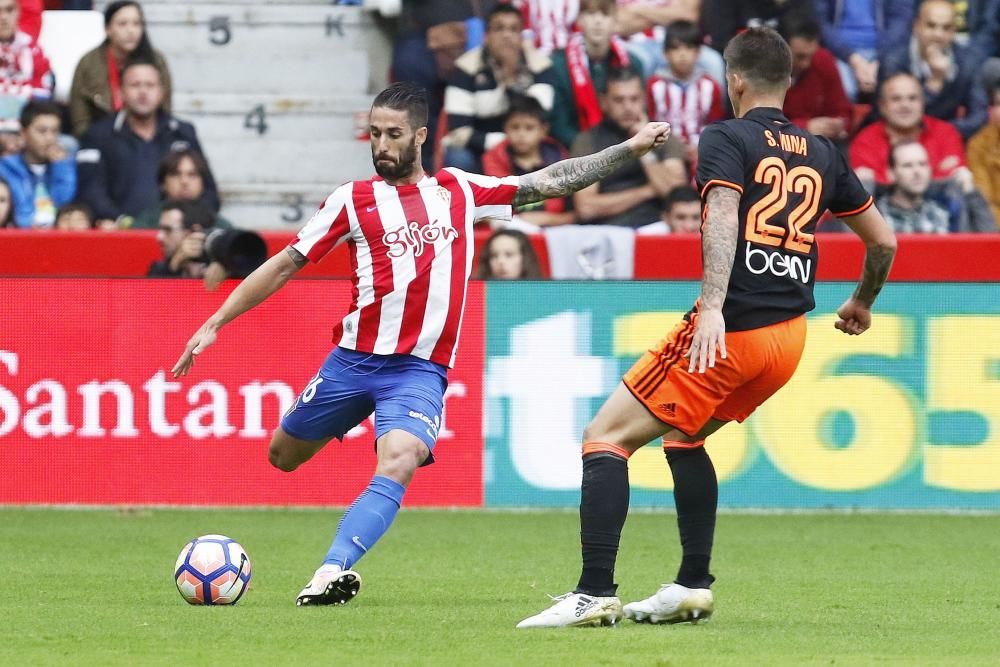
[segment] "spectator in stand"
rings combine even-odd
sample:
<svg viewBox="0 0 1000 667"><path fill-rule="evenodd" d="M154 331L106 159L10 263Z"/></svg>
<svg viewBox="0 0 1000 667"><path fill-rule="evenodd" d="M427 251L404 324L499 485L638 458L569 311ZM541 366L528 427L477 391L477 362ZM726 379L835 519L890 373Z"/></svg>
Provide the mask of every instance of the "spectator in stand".
<svg viewBox="0 0 1000 667"><path fill-rule="evenodd" d="M583 223L625 226L637 228L660 218L661 199L673 189L689 180L685 163L683 144L672 134L665 145L639 159L633 159L625 163L614 173L576 193L573 200L578 220ZM578 135L571 152L576 156L597 152L627 139L632 136L648 122L641 78L629 70L616 70L609 74L607 91L604 97L604 119L598 125Z"/></svg>
<svg viewBox="0 0 1000 667"><path fill-rule="evenodd" d="M976 68L979 64L975 55L955 42L955 8L949 0L924 0L918 9L918 15L913 24L913 34L911 38L887 52L882 60L881 74L883 78L899 72L909 72L918 78L923 88L925 112L930 116L951 122L965 139L970 137L985 124L987 103L986 95Z"/></svg>
<svg viewBox="0 0 1000 667"><path fill-rule="evenodd" d="M502 229L493 233L484 245L478 257L478 263L475 278L486 280L516 280L520 279L535 280L543 278L538 257L528 237L521 231L510 229Z"/></svg>
<svg viewBox="0 0 1000 667"><path fill-rule="evenodd" d="M392 81L412 81L426 90L428 102L427 147L437 146L438 119L442 110L445 85L454 72L456 59L464 53L480 45L482 38L482 14L490 10L495 3L491 0L450 0L446 2L435 1L403 2L398 21L398 32L394 42L390 72ZM434 149L422 152L424 171L434 173Z"/></svg>
<svg viewBox="0 0 1000 667"><path fill-rule="evenodd" d="M807 20L786 25L783 32L792 54L792 83L785 97L783 110L788 119L809 132L838 142L846 140L851 121L852 107L845 93L835 59L829 51L819 45L820 27L815 20Z"/></svg>
<svg viewBox="0 0 1000 667"><path fill-rule="evenodd" d="M115 114L124 107L122 88L123 67L131 60L140 60L153 63L159 72L163 90L162 109L169 113L171 106L171 82L169 70L162 54L153 48L149 39L141 6L132 0L121 0L107 4L104 14L106 37L103 43L83 56L76 67L70 92L69 107L73 134L80 139L96 120Z"/></svg>
<svg viewBox="0 0 1000 667"><path fill-rule="evenodd" d="M944 234L949 232L949 213L945 208L926 196L931 183L931 171L926 151L921 144L911 139L906 139L893 146L889 154L889 168L893 183L886 194L878 200L877 205L879 210L897 233L929 233Z"/></svg>
<svg viewBox="0 0 1000 667"><path fill-rule="evenodd" d="M513 175L522 175L545 167L565 158L565 152L558 143L548 137L549 129L545 111L534 97L516 96L511 98L511 105L504 122L505 140L486 153L483 158L483 173L490 176L503 177ZM567 211L567 200L563 198L553 198L517 207L514 211L522 221L541 227L573 223L574 215Z"/></svg>
<svg viewBox="0 0 1000 667"><path fill-rule="evenodd" d="M120 220L119 228L144 229L158 229L163 202L172 200L193 201L198 200L211 206L205 187L212 177L207 162L199 152L190 148L171 151L161 160L157 173L157 181L159 185L160 200L145 209L136 218L124 217ZM221 229L231 229L233 224L217 215L214 227Z"/></svg>
<svg viewBox="0 0 1000 667"><path fill-rule="evenodd" d="M958 42L968 46L971 56L976 63L976 69L981 71L985 91L991 91L1000 85L1000 0L969 0L961 3L956 3L956 30Z"/></svg>
<svg viewBox="0 0 1000 667"><path fill-rule="evenodd" d="M605 91L608 72L614 69L627 69L641 76L642 65L629 50L624 40L614 34L616 10L615 0L581 0L577 24L581 31L572 35L565 49L557 50L552 56L552 65L555 81L555 98L551 115L551 135L566 147L571 146L578 133L589 129L602 120L599 98Z"/></svg>
<svg viewBox="0 0 1000 667"><path fill-rule="evenodd" d="M23 228L50 228L54 225L57 208L71 201L76 193L76 170L73 160L59 143L59 131L61 123L61 110L53 101L31 101L22 108L20 119L21 131L24 141L24 150L19 154L0 159L0 175L8 182L14 206L16 226Z"/></svg>
<svg viewBox="0 0 1000 667"><path fill-rule="evenodd" d="M996 224L988 205L980 192L973 187L963 191L947 186L939 190L935 196L931 194L932 184L927 152L921 144L913 140L905 140L893 146L890 155L890 169L893 181L888 193L878 201L878 208L897 233L933 233L942 234L950 232L996 232Z"/></svg>
<svg viewBox="0 0 1000 667"><path fill-rule="evenodd" d="M667 68L654 75L647 84L647 107L650 120L670 122L672 130L672 136L676 136L684 145L689 163L695 164L697 155L697 145L701 133L707 125L724 118L720 86L711 78L696 68L697 57L703 38L700 28L693 22L678 19L667 28L664 45Z"/></svg>
<svg viewBox="0 0 1000 667"><path fill-rule="evenodd" d="M11 189L8 183L0 175L0 228L12 228L16 226L14 218L14 212Z"/></svg>
<svg viewBox="0 0 1000 667"><path fill-rule="evenodd" d="M830 50L838 60L842 82L849 99L859 101L870 98L877 90L880 58L890 49L899 44L905 43L909 38L916 0L814 0L817 18L821 25L823 46Z"/></svg>
<svg viewBox="0 0 1000 667"><path fill-rule="evenodd" d="M83 231L94 229L95 224L92 213L85 205L77 203L69 203L59 209L56 216L55 229L60 230Z"/></svg>
<svg viewBox="0 0 1000 667"><path fill-rule="evenodd" d="M701 10L704 25L708 34L710 45L721 53L730 39L747 28L765 26L777 29L782 24L815 18L813 0L703 0Z"/></svg>
<svg viewBox="0 0 1000 667"><path fill-rule="evenodd" d="M969 166L974 178L975 185L984 195L991 205L995 220L1000 221L1000 87L993 89L991 96L991 105L989 111L989 123L969 140L967 147Z"/></svg>
<svg viewBox="0 0 1000 667"><path fill-rule="evenodd" d="M95 122L83 137L77 159L80 181L80 199L91 207L101 227L123 215L135 216L160 200L157 173L161 161L171 151L190 148L203 155L194 126L161 110L163 90L158 68L150 61L131 61L122 70L123 109L116 114ZM218 210L219 204L217 189L210 172L204 182L205 200L213 210Z"/></svg>
<svg viewBox="0 0 1000 667"><path fill-rule="evenodd" d="M665 198L664 205L660 220L636 229L637 233L643 235L682 234L696 234L700 232L702 217L701 199L697 190L689 186L685 185L674 188Z"/></svg>
<svg viewBox="0 0 1000 667"><path fill-rule="evenodd" d="M851 166L865 185L872 192L876 186L885 187L892 181L889 171L889 147L906 139L917 140L927 151L933 179L937 181L950 179L956 181L964 191L972 184L972 176L967 166L962 138L951 124L924 114L922 91L919 81L911 74L899 73L890 76L881 84L878 97L878 107L881 119L859 131L850 144L849 153Z"/></svg>
<svg viewBox="0 0 1000 667"><path fill-rule="evenodd" d="M456 70L445 92L445 109L448 120L448 133L444 140L446 165L472 172L479 172L482 154L504 140L502 125L508 106L507 93L511 91L535 97L547 111L552 108L554 79L550 60L522 41L522 20L520 12L510 5L498 5L487 17L483 46L463 54L456 62Z"/></svg>
<svg viewBox="0 0 1000 667"><path fill-rule="evenodd" d="M202 203L195 201L169 201L164 204L157 234L157 240L165 257L150 266L147 276L160 278L175 277L200 278L204 276L208 264L205 254L205 234L214 227L215 216L211 209Z"/></svg>
<svg viewBox="0 0 1000 667"><path fill-rule="evenodd" d="M18 0L0 0L0 132L15 132L19 129L18 120L22 107L31 99L47 100L51 98L54 83L49 63L34 38L18 29L20 6Z"/></svg>

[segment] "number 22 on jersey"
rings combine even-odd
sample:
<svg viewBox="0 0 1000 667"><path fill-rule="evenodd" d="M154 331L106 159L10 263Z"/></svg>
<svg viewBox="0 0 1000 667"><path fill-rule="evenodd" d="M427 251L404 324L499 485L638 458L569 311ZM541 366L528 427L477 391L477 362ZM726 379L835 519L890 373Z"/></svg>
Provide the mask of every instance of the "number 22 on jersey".
<svg viewBox="0 0 1000 667"><path fill-rule="evenodd" d="M818 214L822 191L822 179L816 170L807 166L797 166L789 170L782 159L773 156L762 159L754 171L754 182L770 186L770 190L748 210L745 226L745 240L771 246L780 246L783 242L786 249L802 253L809 253L814 240L814 234L802 232L802 228ZM802 194L802 200L787 216L788 228L772 223L773 218L787 209L789 193Z"/></svg>

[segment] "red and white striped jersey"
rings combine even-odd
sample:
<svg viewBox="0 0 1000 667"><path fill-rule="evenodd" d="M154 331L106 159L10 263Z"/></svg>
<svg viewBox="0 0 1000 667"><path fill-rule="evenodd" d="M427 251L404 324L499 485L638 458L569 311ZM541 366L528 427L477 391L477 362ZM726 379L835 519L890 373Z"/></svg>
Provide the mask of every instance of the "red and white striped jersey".
<svg viewBox="0 0 1000 667"><path fill-rule="evenodd" d="M690 145L697 145L701 133L707 125L723 118L724 114L721 103L721 91L719 85L707 75L702 75L690 82L681 83L661 74L655 74L647 84L647 99L648 113L650 120L670 123L673 133Z"/></svg>
<svg viewBox="0 0 1000 667"><path fill-rule="evenodd" d="M478 218L511 218L511 204L518 189L519 177L494 178L447 168L412 185L391 186L378 176L370 180L346 183L333 192L299 233L292 247L314 263L343 241L348 245L353 273L353 294L349 312L334 330L334 342L347 349L378 354L408 354L451 367L454 360L474 252L473 224Z"/></svg>
<svg viewBox="0 0 1000 667"><path fill-rule="evenodd" d="M576 19L579 13L579 0L515 0L515 5L519 7L522 13L526 38L533 42L537 49L547 55L555 50L565 48L574 31Z"/></svg>

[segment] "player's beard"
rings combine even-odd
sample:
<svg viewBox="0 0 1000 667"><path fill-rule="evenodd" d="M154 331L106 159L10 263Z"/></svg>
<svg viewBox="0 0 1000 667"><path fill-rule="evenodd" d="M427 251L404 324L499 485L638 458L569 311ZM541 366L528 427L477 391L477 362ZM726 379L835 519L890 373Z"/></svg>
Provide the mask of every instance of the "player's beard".
<svg viewBox="0 0 1000 667"><path fill-rule="evenodd" d="M373 153L373 161L376 172L379 176L388 181L394 181L406 178L412 173L416 165L417 151L415 137L411 142L401 153L397 161L388 166L384 163L380 163L378 158Z"/></svg>

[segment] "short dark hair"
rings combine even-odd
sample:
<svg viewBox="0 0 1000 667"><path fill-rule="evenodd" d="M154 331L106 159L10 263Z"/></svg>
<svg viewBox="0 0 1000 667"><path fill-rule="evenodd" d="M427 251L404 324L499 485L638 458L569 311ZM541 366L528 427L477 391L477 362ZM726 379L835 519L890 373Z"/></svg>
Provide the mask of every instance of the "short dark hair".
<svg viewBox="0 0 1000 667"><path fill-rule="evenodd" d="M599 12L608 15L615 13L617 9L617 5L616 0L580 0L578 14L583 13L590 13Z"/></svg>
<svg viewBox="0 0 1000 667"><path fill-rule="evenodd" d="M428 119L428 104L425 90L417 84L406 81L399 81L392 84L378 94L372 104L372 108L381 107L399 111L406 111L411 128L416 129L426 126Z"/></svg>
<svg viewBox="0 0 1000 667"><path fill-rule="evenodd" d="M523 115L533 117L543 124L549 123L548 114L537 99L531 96L511 92L509 95L509 107L507 112L504 117L504 125L508 122L510 118L516 115Z"/></svg>
<svg viewBox="0 0 1000 667"><path fill-rule="evenodd" d="M197 225L203 230L207 230L213 228L216 222L216 215L207 204L197 200L181 200L173 199L165 202L162 208L162 212L166 212L172 210L176 210L180 211L182 218L182 224L185 229L192 230Z"/></svg>
<svg viewBox="0 0 1000 667"><path fill-rule="evenodd" d="M919 146L924 148L926 154L926 148L918 141L914 139L906 139L893 144L890 148L888 159L888 166L890 169L894 169L897 163L896 158L896 151L900 148L910 146Z"/></svg>
<svg viewBox="0 0 1000 667"><path fill-rule="evenodd" d="M520 10L510 4L502 3L496 5L487 15L485 19L484 26L488 31L490 24L495 17L503 15L510 15L515 17L523 23L524 18Z"/></svg>
<svg viewBox="0 0 1000 667"><path fill-rule="evenodd" d="M172 175L177 173L180 167L181 162L186 158L191 159L203 182L207 186L210 175L210 171L207 162L201 153L191 148L185 148L178 150L173 150L169 152L163 157L158 166L157 175L157 181L160 186L163 186L167 176Z"/></svg>
<svg viewBox="0 0 1000 667"><path fill-rule="evenodd" d="M737 74L758 86L773 89L785 89L790 85L791 69L791 54L787 43L775 30L765 27L753 27L731 38L723 53L728 70Z"/></svg>
<svg viewBox="0 0 1000 667"><path fill-rule="evenodd" d="M678 20L669 24L666 29L663 47L665 51L680 46L686 46L694 48L698 48L702 44L704 37L703 32L697 24L691 21L685 20Z"/></svg>
<svg viewBox="0 0 1000 667"><path fill-rule="evenodd" d="M781 32L787 42L796 37L812 42L820 40L821 34L821 27L818 22L812 19L804 18L798 18L782 23L781 28Z"/></svg>
<svg viewBox="0 0 1000 667"><path fill-rule="evenodd" d="M152 67L156 70L162 84L162 74L158 66L152 59L137 57L129 58L121 68L120 73L120 80L124 81L127 71L132 68L138 66L148 66Z"/></svg>
<svg viewBox="0 0 1000 667"><path fill-rule="evenodd" d="M882 102L884 95L884 91L889 82L901 78L905 78L917 84L917 86L920 91L921 98L923 101L923 87L918 78L908 71L898 71L889 75L878 84L877 93L877 101Z"/></svg>
<svg viewBox="0 0 1000 667"><path fill-rule="evenodd" d="M56 217L56 221L63 216L75 212L83 213L87 218L91 228L95 228L96 222L93 212L89 206L81 202L71 202L64 205L57 210Z"/></svg>
<svg viewBox="0 0 1000 667"><path fill-rule="evenodd" d="M675 204L695 201L700 203L701 199L698 192L693 188L689 186L677 186L671 190L665 198L664 205L664 210L670 212Z"/></svg>
<svg viewBox="0 0 1000 667"><path fill-rule="evenodd" d="M609 88L612 83L620 83L637 80L642 84L642 79L639 73L632 69L626 68L619 68L613 67L608 70L606 81L606 87Z"/></svg>
<svg viewBox="0 0 1000 667"><path fill-rule="evenodd" d="M57 103L47 100L31 100L25 104L20 113L19 120L22 129L27 129L36 118L43 116L52 115L61 121L62 115L62 111Z"/></svg>

